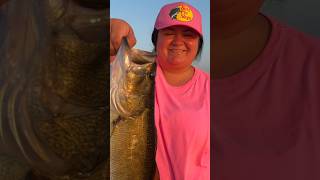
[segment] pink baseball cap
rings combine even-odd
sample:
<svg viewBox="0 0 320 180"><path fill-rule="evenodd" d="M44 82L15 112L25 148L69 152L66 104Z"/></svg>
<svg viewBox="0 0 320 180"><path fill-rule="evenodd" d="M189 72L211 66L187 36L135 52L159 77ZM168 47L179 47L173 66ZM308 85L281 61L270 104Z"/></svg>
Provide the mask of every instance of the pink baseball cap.
<svg viewBox="0 0 320 180"><path fill-rule="evenodd" d="M202 18L200 13L197 9L190 5L184 2L178 2L174 3L168 4L162 7L157 17L154 27L158 30L160 30L171 26L180 25L189 27L193 29L197 32L202 36Z"/></svg>

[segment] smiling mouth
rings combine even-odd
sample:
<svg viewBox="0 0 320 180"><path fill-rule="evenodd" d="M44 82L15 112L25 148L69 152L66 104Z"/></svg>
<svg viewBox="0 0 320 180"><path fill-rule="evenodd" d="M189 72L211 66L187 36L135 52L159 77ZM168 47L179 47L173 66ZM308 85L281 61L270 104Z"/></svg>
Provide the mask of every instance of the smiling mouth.
<svg viewBox="0 0 320 180"><path fill-rule="evenodd" d="M178 55L186 53L186 50L180 49L169 49L169 52L173 54L178 54Z"/></svg>

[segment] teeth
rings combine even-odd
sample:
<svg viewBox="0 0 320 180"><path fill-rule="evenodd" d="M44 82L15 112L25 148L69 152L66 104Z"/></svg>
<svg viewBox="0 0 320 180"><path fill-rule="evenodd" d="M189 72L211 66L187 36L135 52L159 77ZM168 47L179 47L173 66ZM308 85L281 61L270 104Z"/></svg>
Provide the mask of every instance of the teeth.
<svg viewBox="0 0 320 180"><path fill-rule="evenodd" d="M176 49L172 49L174 50L169 50L172 52L177 54L181 54L185 52L184 50Z"/></svg>

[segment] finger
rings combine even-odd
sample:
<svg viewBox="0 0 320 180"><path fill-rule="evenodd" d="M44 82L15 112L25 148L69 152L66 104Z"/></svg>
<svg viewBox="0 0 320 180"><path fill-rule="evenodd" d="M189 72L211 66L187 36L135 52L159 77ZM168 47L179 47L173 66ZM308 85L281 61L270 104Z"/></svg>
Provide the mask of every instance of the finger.
<svg viewBox="0 0 320 180"><path fill-rule="evenodd" d="M115 60L116 56L110 56L110 63L111 63Z"/></svg>
<svg viewBox="0 0 320 180"><path fill-rule="evenodd" d="M110 55L114 55L116 54L118 49L119 49L122 39L124 35L127 35L127 33L121 31L123 31L121 28L119 31L119 27L115 26L116 27L112 26L110 28Z"/></svg>
<svg viewBox="0 0 320 180"><path fill-rule="evenodd" d="M136 39L133 31L131 27L129 27L129 32L127 38L128 43L129 47L133 47L136 43Z"/></svg>
<svg viewBox="0 0 320 180"><path fill-rule="evenodd" d="M110 48L109 46L110 49L109 54L110 52L110 56L112 56L116 55L117 51L114 47L114 45L112 41L110 39Z"/></svg>
<svg viewBox="0 0 320 180"><path fill-rule="evenodd" d="M122 39L122 37L117 37L119 38L114 39L111 41L111 45L110 48L112 48L113 54L111 55L116 55L117 52L120 47Z"/></svg>

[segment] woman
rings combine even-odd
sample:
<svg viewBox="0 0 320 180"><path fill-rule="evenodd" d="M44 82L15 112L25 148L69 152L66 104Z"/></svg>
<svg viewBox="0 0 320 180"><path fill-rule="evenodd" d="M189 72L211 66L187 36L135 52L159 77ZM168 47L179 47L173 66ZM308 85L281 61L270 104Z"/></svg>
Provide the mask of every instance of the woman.
<svg viewBox="0 0 320 180"><path fill-rule="evenodd" d="M212 25L212 43L211 56L213 64L213 96L212 100L213 126L211 130L213 137L212 147L214 159L213 163L214 170L211 175L213 179L234 180L266 180L271 179L275 180L294 179L299 180L303 179L314 180L320 179L320 120L320 83L319 79L320 75L320 45L319 41L278 22L258 12L264 0L247 0L243 1L233 0L214 0L211 15Z"/></svg>
<svg viewBox="0 0 320 180"><path fill-rule="evenodd" d="M152 37L152 41L155 47L157 54L157 71L155 83L155 122L157 130L157 144L156 161L160 179L201 179L206 180L210 179L210 83L209 75L199 69L192 66L192 63L201 52L203 41L201 15L199 11L187 3L178 2L165 5L161 9L156 20ZM129 44L133 45L136 40L132 37L133 31L124 21L111 19L111 42L111 55L113 55L119 44L113 41L115 37L119 40L124 35L131 34L128 39Z"/></svg>

